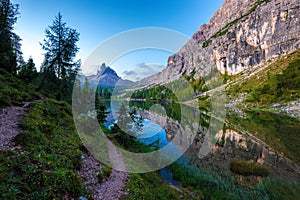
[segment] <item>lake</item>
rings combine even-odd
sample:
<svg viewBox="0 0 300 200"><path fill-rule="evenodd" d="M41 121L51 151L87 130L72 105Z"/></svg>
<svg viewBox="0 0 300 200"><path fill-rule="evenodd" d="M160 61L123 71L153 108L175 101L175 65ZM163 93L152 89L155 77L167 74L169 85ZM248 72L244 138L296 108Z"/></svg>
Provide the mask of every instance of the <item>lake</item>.
<svg viewBox="0 0 300 200"><path fill-rule="evenodd" d="M142 130L136 134L140 141L146 144L154 144L163 149L167 145L171 145L172 152L179 158L177 162L183 165L191 165L203 170L210 171L214 174L220 172L228 174L243 182L248 180L241 176L233 173L229 170L230 161L235 160L242 160L260 164L267 167L270 172L269 177L279 177L289 181L293 180L300 181L300 170L299 166L300 160L300 122L289 117L267 112L260 111L244 112L243 114L228 110L226 115L223 120L214 118L214 116L210 116L208 110L200 110L196 108L181 104L173 103L163 103L139 101L131 101L128 106L137 110L137 115L142 117ZM109 127L118 120L117 112L121 102L113 100L112 105L106 101L107 110L109 113L105 125ZM172 179L172 175L169 170L165 168L161 170L162 179L168 182L175 185L179 182ZM188 148L181 148L180 143L189 144ZM258 178L254 177L254 183L261 180Z"/></svg>

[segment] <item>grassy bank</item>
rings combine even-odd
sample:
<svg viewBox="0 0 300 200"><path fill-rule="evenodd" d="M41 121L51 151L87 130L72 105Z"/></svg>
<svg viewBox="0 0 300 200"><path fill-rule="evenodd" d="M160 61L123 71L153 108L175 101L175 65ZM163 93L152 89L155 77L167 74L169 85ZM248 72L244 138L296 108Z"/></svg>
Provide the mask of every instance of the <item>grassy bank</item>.
<svg viewBox="0 0 300 200"><path fill-rule="evenodd" d="M261 199L274 199L278 200L285 199L300 199L300 184L295 182L294 183L286 182L281 180L265 178L261 184L257 184L254 188L250 188L244 187L240 185L235 181L233 177L227 174L220 172L214 172L214 174L208 171L200 171L202 170L192 166L183 166L177 163L173 163L173 164L167 167L172 172L174 180L179 180L182 186L198 194L203 199ZM249 166L246 168L251 170L250 171L254 168L265 176L267 172L265 170L265 169Z"/></svg>
<svg viewBox="0 0 300 200"><path fill-rule="evenodd" d="M81 142L75 130L72 117L71 108L68 104L52 100L41 103L34 103L25 119L22 123L23 132L16 137L15 141L16 145L21 145L22 148L17 151L4 151L0 152L0 160L1 164L0 171L0 186L1 190L0 199L53 199L78 198L85 193L81 181L75 172L81 168Z"/></svg>
<svg viewBox="0 0 300 200"><path fill-rule="evenodd" d="M245 99L245 103L255 106L262 106L260 107L268 106L274 103L283 102L287 102L299 99L300 97L300 50L298 50L286 56L271 64L250 78L246 78L246 73L239 76L235 76L235 80L231 81L227 90L227 94L233 96L237 96L238 94L245 93L247 94L247 98Z"/></svg>
<svg viewBox="0 0 300 200"><path fill-rule="evenodd" d="M155 171L157 172L152 172L140 174L130 174L129 181L126 188L127 194L123 196L123 199L126 200L146 199L153 200L160 199L164 200L175 199L173 200L180 199L184 199L188 200L199 199L188 193L177 190L169 186L164 182L160 178L159 172ZM150 147L140 142L134 137L130 136L115 126L111 131L107 130L107 134L108 138L112 141L118 146L127 150L131 152L143 153L150 152L156 149L156 147ZM134 160L131 161L134 162Z"/></svg>
<svg viewBox="0 0 300 200"><path fill-rule="evenodd" d="M37 99L41 97L41 94L38 93L34 91L34 86L29 84L29 85L18 79L16 76L9 73L1 68L0 69L0 108L11 105L16 105L21 104L24 102L33 100Z"/></svg>
<svg viewBox="0 0 300 200"><path fill-rule="evenodd" d="M159 176L157 172L149 172L151 173L139 174L130 174L130 179L125 190L128 191L128 195L124 196L123 199L126 200L134 200L139 199L156 200L158 199L163 200L170 200L168 199L177 200L181 199L188 200L199 199L197 195L193 196L192 194L176 190L176 189L172 188L162 181Z"/></svg>

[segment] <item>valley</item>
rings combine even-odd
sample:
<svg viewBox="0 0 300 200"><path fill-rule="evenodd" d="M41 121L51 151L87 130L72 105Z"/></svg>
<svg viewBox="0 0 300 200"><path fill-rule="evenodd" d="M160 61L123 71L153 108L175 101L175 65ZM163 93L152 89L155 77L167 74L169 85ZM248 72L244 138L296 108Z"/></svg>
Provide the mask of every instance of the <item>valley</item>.
<svg viewBox="0 0 300 200"><path fill-rule="evenodd" d="M83 32L84 41L78 43L80 34L66 24L60 11L45 31L44 40L38 43L44 52L42 65L36 67L32 57L24 62L19 35L14 27L19 17L19 5L7 0L0 0L0 166L0 199L65 199L94 200L176 199L245 199L288 200L300 199L300 0L224 0L221 6L206 23L199 27L182 47L168 57L166 52L156 55L151 51L151 65L147 62L130 67L135 57L124 50L140 43L147 51L159 43L168 42L175 45L178 41L165 41L175 37L162 34L157 36L154 46L148 44L147 35L135 35L122 41L120 33L109 38L113 43L98 55L87 56L86 44L93 43L98 32L85 32L88 24L100 30L103 38L119 30L126 30L125 22L141 23L145 25L160 21L155 17L132 17L131 2L106 5L108 9L99 9L106 2L94 2L96 11L85 10L84 5L79 8L87 14L83 19L84 23L69 12L71 24ZM163 17L170 17L174 26L180 24L187 29L192 27L183 16L188 14L181 7L192 2L182 3L174 1L172 5L159 2L171 9L154 13L162 18L162 24L168 24ZM170 14L174 5L179 6L183 23ZM204 1L195 10L188 10L195 15L206 5ZM86 19L97 14L107 20L90 20ZM140 16L153 8L147 4L141 13L136 11ZM128 74L135 75L136 81L124 79ZM127 53L117 58L111 58L121 50ZM154 63L162 57L166 60L166 65ZM122 13L130 9L130 18ZM88 59L95 59L96 65L86 65L92 62ZM127 33L142 29L134 24L135 28ZM24 52L33 51L27 44ZM157 68L165 66L160 72L154 73ZM94 69L93 73L84 73L86 66L90 72ZM101 28L94 22L106 24ZM80 60L84 54L86 61ZM31 10L24 5L24 10ZM79 3L73 2L75 8ZM204 16L209 16L202 10Z"/></svg>

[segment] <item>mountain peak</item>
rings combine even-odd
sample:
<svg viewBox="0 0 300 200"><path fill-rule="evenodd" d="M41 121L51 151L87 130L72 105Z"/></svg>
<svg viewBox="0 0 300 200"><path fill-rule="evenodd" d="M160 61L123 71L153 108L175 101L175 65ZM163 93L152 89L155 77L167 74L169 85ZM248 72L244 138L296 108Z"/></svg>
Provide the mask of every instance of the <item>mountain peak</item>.
<svg viewBox="0 0 300 200"><path fill-rule="evenodd" d="M189 76L195 70L194 78L204 77L210 73L212 69L216 67L222 74L235 75L248 70L254 67L260 67L269 62L277 59L300 48L299 35L299 21L300 17L299 8L299 0L225 0L220 9L216 12L208 23L201 26L189 41L181 48L179 52L169 57L168 66L160 73L141 81L150 85L163 83L180 78L184 72Z"/></svg>
<svg viewBox="0 0 300 200"><path fill-rule="evenodd" d="M114 70L108 66L103 70L102 75L107 74L118 77L119 78L120 78Z"/></svg>
<svg viewBox="0 0 300 200"><path fill-rule="evenodd" d="M97 71L97 76L101 74L103 74L104 71L107 67L105 63L102 63L102 64Z"/></svg>
<svg viewBox="0 0 300 200"><path fill-rule="evenodd" d="M90 75L88 76L80 75L78 78L78 79L82 84L83 82L84 84L85 78L87 78L91 86L96 86L98 85L102 87L106 87L111 88L115 87L117 83L121 85L127 85L133 83L130 81L126 80L122 80L114 70L110 67L103 63L102 65L98 67L98 69L97 74Z"/></svg>

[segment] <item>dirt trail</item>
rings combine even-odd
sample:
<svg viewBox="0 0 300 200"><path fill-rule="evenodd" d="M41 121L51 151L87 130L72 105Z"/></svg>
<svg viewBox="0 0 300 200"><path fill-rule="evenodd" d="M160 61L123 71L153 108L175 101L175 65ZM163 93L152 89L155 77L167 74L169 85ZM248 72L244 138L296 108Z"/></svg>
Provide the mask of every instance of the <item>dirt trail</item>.
<svg viewBox="0 0 300 200"><path fill-rule="evenodd" d="M129 175L125 172L117 171L113 169L111 174L108 179L101 184L98 183L97 175L99 171L103 165L94 158L94 157L87 153L82 158L82 170L78 173L84 181L84 185L88 191L92 191L95 200L117 200L121 198L124 193L124 189L127 183ZM0 110L0 151L11 150L15 150L22 147L15 146L13 139L21 132L21 128L19 126L24 116L28 111L30 103L25 103L23 107L17 106L12 106L4 108ZM108 146L110 150L109 153L110 160L113 161L113 166L118 169L126 170L126 166L120 154L114 145L109 141Z"/></svg>
<svg viewBox="0 0 300 200"><path fill-rule="evenodd" d="M7 107L0 110L0 151L7 150L14 150L17 148L13 142L13 140L18 134L21 130L19 126L20 123L28 109L27 110L27 106L20 107L16 106L9 106L11 107Z"/></svg>
<svg viewBox="0 0 300 200"><path fill-rule="evenodd" d="M110 142L108 142L109 153L109 157L113 164L114 168L123 170L119 171L113 169L108 179L103 182L102 184L98 183L97 175L99 171L103 165L98 162L94 157L87 153L82 159L82 163L83 165L80 174L83 179L85 179L84 184L86 189L93 192L93 198L96 200L117 200L121 198L125 193L124 189L127 183L129 177L128 173L124 172L126 168L126 165L123 160L119 152L114 145Z"/></svg>

